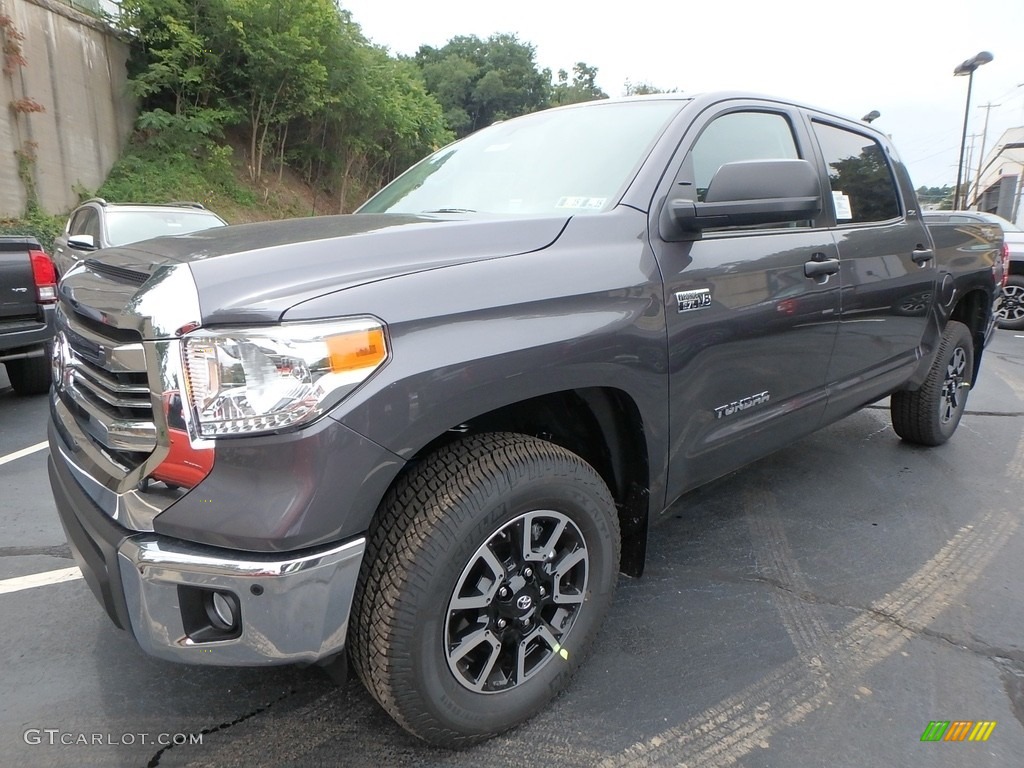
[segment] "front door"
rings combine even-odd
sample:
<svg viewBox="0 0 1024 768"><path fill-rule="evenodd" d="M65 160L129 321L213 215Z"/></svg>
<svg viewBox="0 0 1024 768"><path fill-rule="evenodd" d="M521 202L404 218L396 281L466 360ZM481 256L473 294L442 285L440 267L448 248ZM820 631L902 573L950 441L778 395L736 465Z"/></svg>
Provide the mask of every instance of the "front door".
<svg viewBox="0 0 1024 768"><path fill-rule="evenodd" d="M669 350L670 428L669 502L685 491L770 452L817 427L826 407L825 380L839 321L839 275L806 275L807 264L839 258L832 233L816 220L778 226L705 230L696 241L666 243L653 228L651 239L664 279ZM693 126L683 143L682 158L669 197L690 194L700 202L711 178L723 163L742 160L814 158L804 124L797 113L781 106L731 101Z"/></svg>

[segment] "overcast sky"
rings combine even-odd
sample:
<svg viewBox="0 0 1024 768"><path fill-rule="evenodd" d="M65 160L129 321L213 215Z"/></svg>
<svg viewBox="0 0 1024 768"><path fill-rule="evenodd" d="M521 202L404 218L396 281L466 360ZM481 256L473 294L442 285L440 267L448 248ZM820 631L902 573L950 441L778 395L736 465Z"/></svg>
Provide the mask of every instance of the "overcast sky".
<svg viewBox="0 0 1024 768"><path fill-rule="evenodd" d="M598 68L598 85L611 96L621 96L626 79L692 93L725 89L749 90L803 101L848 116L859 117L874 109L882 113L874 125L891 135L917 186L954 184L968 78L951 76L957 64L986 49L995 59L975 72L968 140L975 133L975 168L986 111L977 105L1001 104L990 111L986 155L1006 128L1024 124L1024 60L1024 0L975 0L971 2L900 0L721 0L697 3L692 0L627 0L623 2L559 2L555 0L341 0L368 38L398 54L413 54L421 44L440 46L456 35L512 33L535 46L539 68L570 70L577 60Z"/></svg>

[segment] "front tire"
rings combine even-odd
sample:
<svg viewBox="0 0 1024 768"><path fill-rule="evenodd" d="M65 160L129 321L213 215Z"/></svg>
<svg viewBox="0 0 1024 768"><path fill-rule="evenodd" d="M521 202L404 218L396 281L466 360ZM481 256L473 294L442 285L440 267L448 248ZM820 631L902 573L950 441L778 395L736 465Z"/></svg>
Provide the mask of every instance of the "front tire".
<svg viewBox="0 0 1024 768"><path fill-rule="evenodd" d="M972 382L974 367L974 355L972 337L968 326L956 321L948 321L931 367L923 385L918 390L897 392L892 395L890 408L893 429L905 441L927 446L935 446L945 443L954 433L965 410L968 393Z"/></svg>
<svg viewBox="0 0 1024 768"><path fill-rule="evenodd" d="M504 731L531 717L567 685L600 627L611 601L619 565L619 532L615 505L601 476L579 456L550 443L521 434L493 433L459 439L422 460L387 494L376 515L354 599L349 645L353 667L377 702L402 726L423 740L445 747L466 747Z"/></svg>
<svg viewBox="0 0 1024 768"><path fill-rule="evenodd" d="M996 311L996 320L999 328L1013 330L1024 330L1024 275L1011 275L1004 286L1000 303Z"/></svg>

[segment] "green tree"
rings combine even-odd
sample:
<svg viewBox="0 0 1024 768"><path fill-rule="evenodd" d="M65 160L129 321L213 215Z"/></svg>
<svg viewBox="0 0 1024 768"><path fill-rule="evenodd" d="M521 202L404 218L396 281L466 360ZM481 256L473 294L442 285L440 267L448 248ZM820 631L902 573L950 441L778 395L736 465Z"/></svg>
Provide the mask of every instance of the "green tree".
<svg viewBox="0 0 1024 768"><path fill-rule="evenodd" d="M446 128L440 103L427 92L419 69L412 61L392 59L384 49L369 45L355 24L348 24L328 57L332 98L329 104L293 129L296 140L289 149L289 157L318 190L331 185L337 198L339 212L345 212L407 167L454 137Z"/></svg>
<svg viewBox="0 0 1024 768"><path fill-rule="evenodd" d="M550 99L551 105L564 105L608 98L607 94L596 85L597 68L589 66L584 62L577 62L573 68L572 79L570 83L568 72L559 69L557 82L553 85Z"/></svg>
<svg viewBox="0 0 1024 768"><path fill-rule="evenodd" d="M668 89L663 89L646 82L634 83L627 79L624 84L624 96L631 96L647 95L678 92L678 88Z"/></svg>
<svg viewBox="0 0 1024 768"><path fill-rule="evenodd" d="M244 135L250 178L261 181L268 160L276 157L278 173L283 174L286 163L296 168L320 192L337 195L339 211L345 210L429 152L452 139L441 105L427 90L420 67L410 59L395 60L383 49L370 44L346 11L330 0L124 0L123 26L131 31L135 41L130 66L131 88L143 100L130 176L141 179L149 164L164 158L163 169L169 173L184 159L223 169L232 151L215 143L236 131ZM493 77L480 84L476 64L470 63L464 85L482 103L492 103L509 95ZM514 46L505 58L515 59ZM449 98L459 95L453 85Z"/></svg>
<svg viewBox="0 0 1024 768"><path fill-rule="evenodd" d="M234 119L236 113L222 101L221 54L222 47L219 40L225 27L225 5L223 0L122 0L118 22L121 28L130 32L132 42L128 61L129 89L142 102L137 124L150 140L165 146L203 142L219 134L223 126Z"/></svg>
<svg viewBox="0 0 1024 768"><path fill-rule="evenodd" d="M324 61L340 30L339 10L330 0L234 0L228 8L229 53L223 62L232 76L231 101L248 117L250 177L256 180L261 178L269 140L274 138L281 154L286 144L289 122L298 117L308 117L333 100L328 87L329 74Z"/></svg>
<svg viewBox="0 0 1024 768"><path fill-rule="evenodd" d="M950 185L945 185L941 187L932 186L934 187L921 186L916 191L919 202L923 206L937 206L941 210L952 210L953 187Z"/></svg>
<svg viewBox="0 0 1024 768"><path fill-rule="evenodd" d="M448 127L460 138L495 121L532 112L550 105L550 74L537 69L534 46L520 41L514 34L494 34L485 41L475 36L460 36L453 38L443 47L422 46L413 59L421 70L427 89L441 104Z"/></svg>

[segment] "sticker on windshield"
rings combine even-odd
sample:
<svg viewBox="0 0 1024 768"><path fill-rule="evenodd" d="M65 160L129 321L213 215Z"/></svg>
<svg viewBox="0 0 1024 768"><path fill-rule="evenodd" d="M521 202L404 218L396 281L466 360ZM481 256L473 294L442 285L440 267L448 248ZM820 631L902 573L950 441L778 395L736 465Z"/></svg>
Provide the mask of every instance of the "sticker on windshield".
<svg viewBox="0 0 1024 768"><path fill-rule="evenodd" d="M833 191L832 193L836 214L837 221L849 221L853 220L852 209L849 196L840 191Z"/></svg>
<svg viewBox="0 0 1024 768"><path fill-rule="evenodd" d="M582 209L585 210L599 210L605 206L607 198L598 197L566 196L559 199L556 205L557 208Z"/></svg>

